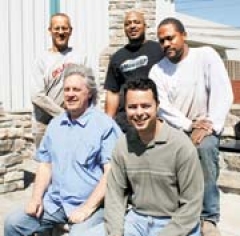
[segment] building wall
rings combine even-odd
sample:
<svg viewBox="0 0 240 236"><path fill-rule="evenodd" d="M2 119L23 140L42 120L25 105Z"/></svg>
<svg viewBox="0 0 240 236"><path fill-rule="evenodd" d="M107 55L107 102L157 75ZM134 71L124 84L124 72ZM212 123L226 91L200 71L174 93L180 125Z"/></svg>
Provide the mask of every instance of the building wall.
<svg viewBox="0 0 240 236"><path fill-rule="evenodd" d="M29 92L30 88L29 77L29 73L31 66L31 64L36 55L45 48L47 43L45 30L46 28L46 19L48 18L49 8L49 1L47 0L36 1L28 0L21 1L9 0L0 0L0 10L1 24L0 31L1 35L0 52L0 101L3 102L4 109L15 109L28 108L30 107Z"/></svg>

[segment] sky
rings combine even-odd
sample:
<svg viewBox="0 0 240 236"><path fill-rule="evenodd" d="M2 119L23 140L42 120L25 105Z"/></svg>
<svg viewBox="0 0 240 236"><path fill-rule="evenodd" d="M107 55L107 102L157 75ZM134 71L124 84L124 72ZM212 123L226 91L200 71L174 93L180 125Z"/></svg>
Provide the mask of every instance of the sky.
<svg viewBox="0 0 240 236"><path fill-rule="evenodd" d="M179 12L205 19L210 20L214 22L220 23L232 26L237 28L240 29L240 0L175 0L176 11Z"/></svg>

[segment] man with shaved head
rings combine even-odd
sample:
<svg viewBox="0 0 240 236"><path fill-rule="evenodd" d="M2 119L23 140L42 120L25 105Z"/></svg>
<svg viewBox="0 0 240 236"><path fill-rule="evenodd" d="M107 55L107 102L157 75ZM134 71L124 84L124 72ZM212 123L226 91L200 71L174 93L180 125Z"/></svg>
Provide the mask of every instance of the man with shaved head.
<svg viewBox="0 0 240 236"><path fill-rule="evenodd" d="M124 20L124 28L125 34L128 39L128 44L121 48L114 54L112 56L109 64L105 83L104 88L107 90L106 94L105 109L106 113L116 119L117 122L125 133L129 126L126 117L124 109L124 105L122 99L121 93L122 87L128 80L133 80L141 76L147 77L150 70L152 66L160 60L163 56L162 51L158 43L150 40L146 40L146 24L144 16L141 12L135 11L131 11L126 14Z"/></svg>

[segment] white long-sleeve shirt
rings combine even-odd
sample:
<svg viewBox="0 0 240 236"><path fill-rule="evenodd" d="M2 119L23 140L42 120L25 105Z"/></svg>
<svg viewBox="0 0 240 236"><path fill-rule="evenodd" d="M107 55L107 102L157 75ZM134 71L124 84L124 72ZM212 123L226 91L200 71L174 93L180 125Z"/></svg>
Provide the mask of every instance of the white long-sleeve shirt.
<svg viewBox="0 0 240 236"><path fill-rule="evenodd" d="M228 75L223 63L216 51L209 47L202 47L198 48L190 48L187 56L183 60L176 64L172 63L166 57L157 64L153 66L148 76L156 83L160 102L159 116L164 119L174 127L182 129L186 131L191 131L192 120L207 119L213 123L213 128L216 133L220 133L222 131L226 117L233 101L233 96L232 89Z"/></svg>

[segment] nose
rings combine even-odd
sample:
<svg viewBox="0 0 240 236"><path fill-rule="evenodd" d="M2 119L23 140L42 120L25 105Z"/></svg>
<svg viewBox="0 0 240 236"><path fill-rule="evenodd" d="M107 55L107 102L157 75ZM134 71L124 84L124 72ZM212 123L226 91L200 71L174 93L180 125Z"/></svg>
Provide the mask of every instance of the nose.
<svg viewBox="0 0 240 236"><path fill-rule="evenodd" d="M167 40L165 39L162 44L163 47L165 48L170 46L170 40Z"/></svg>
<svg viewBox="0 0 240 236"><path fill-rule="evenodd" d="M65 96L69 98L74 97L75 96L74 91L70 89L71 90L65 91Z"/></svg>
<svg viewBox="0 0 240 236"><path fill-rule="evenodd" d="M137 116L141 116L143 113L143 109L139 106L136 110L136 114Z"/></svg>
<svg viewBox="0 0 240 236"><path fill-rule="evenodd" d="M131 29L136 27L136 24L133 22L131 22L129 26Z"/></svg>
<svg viewBox="0 0 240 236"><path fill-rule="evenodd" d="M60 27L59 30L59 34L60 34L64 33L63 29Z"/></svg>

